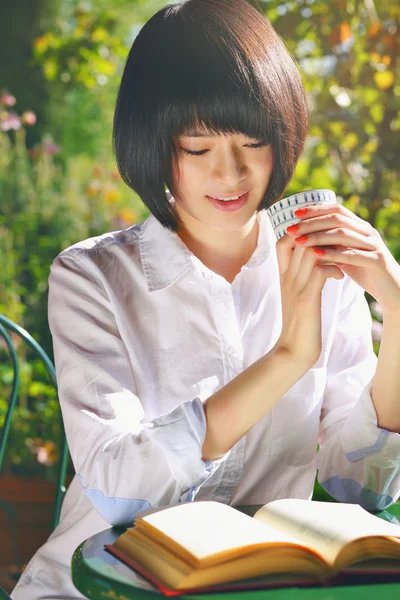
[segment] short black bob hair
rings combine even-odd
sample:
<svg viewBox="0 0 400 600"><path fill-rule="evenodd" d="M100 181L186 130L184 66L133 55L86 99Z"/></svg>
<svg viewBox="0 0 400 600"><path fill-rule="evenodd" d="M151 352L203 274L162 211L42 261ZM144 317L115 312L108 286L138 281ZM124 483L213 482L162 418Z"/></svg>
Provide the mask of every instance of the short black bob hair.
<svg viewBox="0 0 400 600"><path fill-rule="evenodd" d="M262 13L246 0L184 0L176 4L170 4L157 11L141 29L130 50L120 84L114 117L113 146L119 171L123 179L138 195L162 225L176 232L181 219L166 193L166 186L175 197L174 167L177 163L176 137L182 134L190 135L193 130L204 129L211 134L242 134L258 140L268 140L272 148L274 166L269 185L257 210L265 209L281 198L292 177L304 145L309 125L310 111L297 64L282 40Z"/></svg>

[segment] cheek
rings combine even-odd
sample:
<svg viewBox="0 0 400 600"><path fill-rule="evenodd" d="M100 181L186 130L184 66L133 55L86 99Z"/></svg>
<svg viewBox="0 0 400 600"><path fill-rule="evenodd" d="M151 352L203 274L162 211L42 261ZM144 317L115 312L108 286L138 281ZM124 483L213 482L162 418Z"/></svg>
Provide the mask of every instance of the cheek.
<svg viewBox="0 0 400 600"><path fill-rule="evenodd" d="M273 165L273 155L272 148L273 147L269 146L263 150L260 154L260 161L267 170L268 171L272 171Z"/></svg>
<svg viewBox="0 0 400 600"><path fill-rule="evenodd" d="M258 174L260 178L266 182L270 179L273 169L273 159L272 152L268 147L265 152L261 152L259 156L254 164L254 168L256 169Z"/></svg>
<svg viewBox="0 0 400 600"><path fill-rule="evenodd" d="M193 177L193 173L191 172L190 165L186 164L188 163L181 158L177 163L174 164L173 171L174 182L175 186L176 196L181 195L185 196L185 192L188 188Z"/></svg>
<svg viewBox="0 0 400 600"><path fill-rule="evenodd" d="M199 176L197 169L187 161L180 160L174 171L174 181L175 187L174 192L174 196L177 202L187 210L190 204L190 199L204 181L204 177Z"/></svg>
<svg viewBox="0 0 400 600"><path fill-rule="evenodd" d="M180 185L182 189L190 189L192 190L204 184L204 180L206 173L205 165L205 161L200 161L196 164L196 158L188 161L182 160L179 164L179 179Z"/></svg>

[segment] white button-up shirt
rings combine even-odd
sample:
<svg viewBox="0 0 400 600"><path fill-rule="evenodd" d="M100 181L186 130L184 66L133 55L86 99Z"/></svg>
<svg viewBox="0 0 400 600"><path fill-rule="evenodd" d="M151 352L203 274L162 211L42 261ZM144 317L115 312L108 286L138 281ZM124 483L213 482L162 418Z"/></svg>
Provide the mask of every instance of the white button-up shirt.
<svg viewBox="0 0 400 600"><path fill-rule="evenodd" d="M211 499L230 504L258 504L289 497L311 499L317 468L319 481L330 494L340 501L359 503L368 509L385 508L400 496L400 435L379 428L370 392L377 361L372 345L370 312L362 289L346 275L342 280L328 279L322 292L322 329L323 347L319 360L221 460L202 461L202 446L206 430L203 402L274 347L282 329L281 300L275 235L265 210L257 215L260 224L257 249L231 284L205 266L176 235L162 226L154 216L128 229L79 242L61 253L53 262L49 283L49 321L53 338L60 400L69 447L76 472L63 503L60 524L30 562L12 596L14 600L37 600L41 598L81 598L70 580L70 560L75 549L85 538L112 525L131 524L138 511L184 501Z"/></svg>

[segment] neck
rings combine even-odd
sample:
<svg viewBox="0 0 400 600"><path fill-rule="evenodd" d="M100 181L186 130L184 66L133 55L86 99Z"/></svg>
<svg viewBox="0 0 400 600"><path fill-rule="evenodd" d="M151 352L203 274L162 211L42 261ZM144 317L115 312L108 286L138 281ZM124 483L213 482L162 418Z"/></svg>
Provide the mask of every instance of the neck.
<svg viewBox="0 0 400 600"><path fill-rule="evenodd" d="M259 228L256 213L251 220L242 229L234 231L211 231L200 223L196 221L195 226L190 227L188 223L184 221L177 233L188 249L207 267L223 277L231 284L244 265L248 262L257 247Z"/></svg>

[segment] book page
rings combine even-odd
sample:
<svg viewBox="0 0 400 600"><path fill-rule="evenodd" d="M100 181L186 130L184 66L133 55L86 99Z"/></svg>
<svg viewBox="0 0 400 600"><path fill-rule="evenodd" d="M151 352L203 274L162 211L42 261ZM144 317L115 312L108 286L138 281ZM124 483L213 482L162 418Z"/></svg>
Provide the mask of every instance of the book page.
<svg viewBox="0 0 400 600"><path fill-rule="evenodd" d="M263 543L291 543L297 546L302 544L298 540L286 533L268 525L262 526L252 518L227 505L211 501L200 501L175 506L147 516L137 520L136 524L143 531L141 522L149 524L181 547L195 559L200 560L205 559L213 555ZM146 528L146 534L153 539L163 541L158 533L150 528Z"/></svg>
<svg viewBox="0 0 400 600"><path fill-rule="evenodd" d="M283 499L269 503L257 511L253 518L290 535L297 539L310 548L322 554L331 567L346 544L359 538L367 536L389 536L400 537L400 526L385 521L369 513L360 506L355 504L322 502L299 499Z"/></svg>

